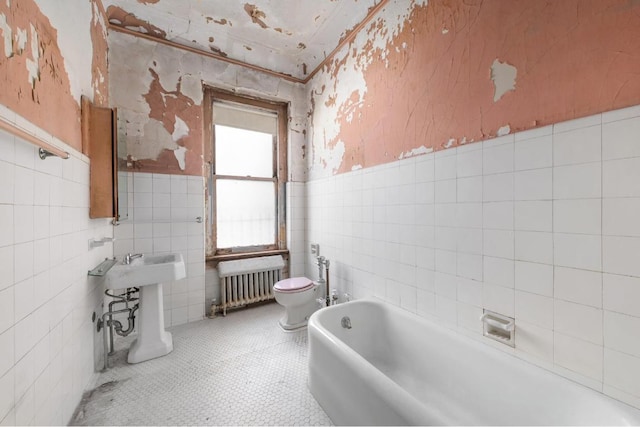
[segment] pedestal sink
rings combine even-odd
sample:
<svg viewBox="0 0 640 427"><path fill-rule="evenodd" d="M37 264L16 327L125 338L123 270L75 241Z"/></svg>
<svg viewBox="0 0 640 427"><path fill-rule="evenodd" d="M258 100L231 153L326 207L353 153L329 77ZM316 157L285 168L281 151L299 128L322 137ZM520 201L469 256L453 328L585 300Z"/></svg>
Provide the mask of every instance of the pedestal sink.
<svg viewBox="0 0 640 427"><path fill-rule="evenodd" d="M128 264L121 262L113 266L107 273L105 277L105 285L107 289L119 289L137 286L140 290L140 295L137 324L138 336L129 350L128 357L128 363L137 363L166 355L173 350L172 335L164 329L163 294L162 283L178 280L186 277L185 265L181 253L158 255L147 255L134 259Z"/></svg>

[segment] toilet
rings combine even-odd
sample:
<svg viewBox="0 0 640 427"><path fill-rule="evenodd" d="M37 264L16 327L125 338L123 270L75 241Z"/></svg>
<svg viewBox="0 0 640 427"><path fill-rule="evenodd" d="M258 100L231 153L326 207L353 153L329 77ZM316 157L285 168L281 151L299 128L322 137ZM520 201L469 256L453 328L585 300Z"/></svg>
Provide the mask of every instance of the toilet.
<svg viewBox="0 0 640 427"><path fill-rule="evenodd" d="M274 284L273 289L276 301L281 305L285 307L285 314L279 321L280 326L287 331L295 330L305 327L310 316L319 308L319 303L315 300L322 297L320 286L309 279L305 277L295 277L281 280Z"/></svg>

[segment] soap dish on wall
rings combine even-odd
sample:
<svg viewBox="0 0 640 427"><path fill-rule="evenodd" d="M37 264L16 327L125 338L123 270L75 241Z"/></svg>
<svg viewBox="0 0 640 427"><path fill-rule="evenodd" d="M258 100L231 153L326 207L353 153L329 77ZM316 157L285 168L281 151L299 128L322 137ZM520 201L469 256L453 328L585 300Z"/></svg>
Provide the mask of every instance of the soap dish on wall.
<svg viewBox="0 0 640 427"><path fill-rule="evenodd" d="M490 338L507 345L511 347L515 347L515 319L510 317L486 310L484 310L484 313L480 319L483 324L483 335Z"/></svg>

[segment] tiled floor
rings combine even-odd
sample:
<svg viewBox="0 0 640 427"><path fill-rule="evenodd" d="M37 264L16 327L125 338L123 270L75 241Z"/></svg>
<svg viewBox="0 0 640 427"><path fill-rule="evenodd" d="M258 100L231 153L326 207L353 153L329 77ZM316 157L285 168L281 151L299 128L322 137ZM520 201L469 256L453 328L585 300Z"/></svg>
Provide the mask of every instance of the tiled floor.
<svg viewBox="0 0 640 427"><path fill-rule="evenodd" d="M95 389L87 393L77 409L71 424L76 425L331 425L330 420L311 395L307 387L307 332L284 333L276 323L283 311L282 307L275 303L229 313L225 316L170 328L174 342L174 351L165 357L133 365L126 363L127 349L133 337L122 338L117 344L118 351L111 359L111 369L101 374Z"/></svg>

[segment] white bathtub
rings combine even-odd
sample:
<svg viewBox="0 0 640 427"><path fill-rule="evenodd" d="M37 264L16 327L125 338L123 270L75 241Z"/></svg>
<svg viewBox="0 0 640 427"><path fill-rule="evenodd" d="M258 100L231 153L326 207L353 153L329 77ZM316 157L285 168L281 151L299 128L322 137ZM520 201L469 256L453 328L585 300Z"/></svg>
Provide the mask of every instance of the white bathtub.
<svg viewBox="0 0 640 427"><path fill-rule="evenodd" d="M632 407L484 344L463 336L412 314L375 299L355 301L323 309L314 313L309 322L309 389L335 425L640 425L640 411ZM350 318L352 329L340 326L344 315Z"/></svg>

